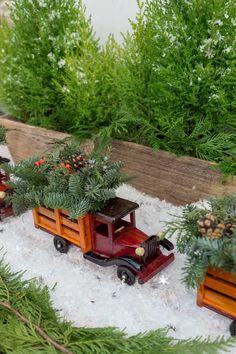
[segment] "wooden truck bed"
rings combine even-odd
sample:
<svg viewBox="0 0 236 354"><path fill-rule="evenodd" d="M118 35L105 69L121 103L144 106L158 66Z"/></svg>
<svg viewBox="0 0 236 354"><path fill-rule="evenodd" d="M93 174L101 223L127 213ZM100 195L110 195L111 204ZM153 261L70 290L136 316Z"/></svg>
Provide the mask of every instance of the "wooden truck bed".
<svg viewBox="0 0 236 354"><path fill-rule="evenodd" d="M236 318L236 276L231 273L222 271L221 269L215 269L209 268L203 282L200 286L198 290L197 299L197 306L204 306L235 320Z"/></svg>
<svg viewBox="0 0 236 354"><path fill-rule="evenodd" d="M91 222L91 216L88 214L81 218L75 219L69 219L67 210L61 209L53 209L42 207L33 209L33 214L35 226L36 227L51 233L51 234L60 236L72 243L80 247L84 253L90 251L92 247L91 240L91 232L90 228Z"/></svg>

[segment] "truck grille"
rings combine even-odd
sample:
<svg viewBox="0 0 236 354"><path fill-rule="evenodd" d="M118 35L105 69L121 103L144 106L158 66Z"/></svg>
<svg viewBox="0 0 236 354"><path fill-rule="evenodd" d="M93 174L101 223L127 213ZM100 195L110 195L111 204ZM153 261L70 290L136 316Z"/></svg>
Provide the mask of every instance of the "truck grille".
<svg viewBox="0 0 236 354"><path fill-rule="evenodd" d="M142 248L143 246L145 250L145 253L143 257L143 262L145 263L149 263L155 259L160 253L159 244L158 238L155 236L151 236L142 244Z"/></svg>

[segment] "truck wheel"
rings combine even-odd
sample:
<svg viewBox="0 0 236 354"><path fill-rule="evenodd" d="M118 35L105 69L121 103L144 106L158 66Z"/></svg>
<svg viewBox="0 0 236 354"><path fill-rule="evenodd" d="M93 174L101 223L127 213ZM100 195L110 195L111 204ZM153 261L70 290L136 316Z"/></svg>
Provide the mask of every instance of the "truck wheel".
<svg viewBox="0 0 236 354"><path fill-rule="evenodd" d="M134 273L128 268L124 266L119 266L117 270L117 275L120 280L126 284L131 286L132 285L134 284L136 279Z"/></svg>
<svg viewBox="0 0 236 354"><path fill-rule="evenodd" d="M54 245L57 251L59 251L61 253L67 253L69 249L69 242L66 240L58 236L55 236L54 239Z"/></svg>
<svg viewBox="0 0 236 354"><path fill-rule="evenodd" d="M236 336L236 320L232 322L230 326L230 332L231 336Z"/></svg>

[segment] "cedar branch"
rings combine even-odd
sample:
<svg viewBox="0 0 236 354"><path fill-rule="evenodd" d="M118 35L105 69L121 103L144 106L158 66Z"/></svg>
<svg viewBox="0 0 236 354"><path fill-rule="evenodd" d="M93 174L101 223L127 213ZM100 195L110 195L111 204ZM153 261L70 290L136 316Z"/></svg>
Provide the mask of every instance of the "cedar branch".
<svg viewBox="0 0 236 354"><path fill-rule="evenodd" d="M60 344L52 339L41 327L35 324L31 323L29 319L28 319L24 316L18 311L12 307L10 303L0 301L0 306L4 308L14 314L19 320L25 324L32 325L35 330L43 338L50 344L57 349L63 353L68 354L74 354L74 353L61 344Z"/></svg>

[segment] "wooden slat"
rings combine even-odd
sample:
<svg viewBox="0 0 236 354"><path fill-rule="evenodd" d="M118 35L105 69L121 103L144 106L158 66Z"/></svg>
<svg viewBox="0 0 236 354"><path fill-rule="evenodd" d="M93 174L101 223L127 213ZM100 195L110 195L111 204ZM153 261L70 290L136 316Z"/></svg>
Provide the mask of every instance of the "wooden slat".
<svg viewBox="0 0 236 354"><path fill-rule="evenodd" d="M204 299L203 301L205 306L208 306L217 311L222 313L223 314L236 319L236 301L227 297L217 293L211 290L206 288L205 290Z"/></svg>
<svg viewBox="0 0 236 354"><path fill-rule="evenodd" d="M78 222L74 222L67 218L62 216L60 216L60 220L61 224L66 226L76 231L80 232L80 228Z"/></svg>
<svg viewBox="0 0 236 354"><path fill-rule="evenodd" d="M79 234L79 232L72 229L71 228L64 225L61 225L61 232L60 236L67 238L70 237L72 241L73 239L73 243L74 243L80 246L81 242L80 232Z"/></svg>
<svg viewBox="0 0 236 354"><path fill-rule="evenodd" d="M53 221L53 220L39 214L38 215L38 222L39 226L43 227L44 228L49 228L51 232L57 233L56 221Z"/></svg>
<svg viewBox="0 0 236 354"><path fill-rule="evenodd" d="M112 159L122 161L125 166L124 170L130 174L137 177L130 184L141 191L154 197L158 197L162 200L178 205L182 205L213 196L217 196L224 195L236 192L236 178L223 185L220 181L221 173L213 168L215 164L195 158L186 156L179 157L164 151L154 151L150 148L142 145L117 140L112 143ZM17 162L36 153L40 154L49 146L48 143L55 139L61 139L67 136L66 134L28 125L2 117L0 117L0 124L10 129L7 134L7 143L14 161ZM91 151L93 143L89 142L85 144L86 151Z"/></svg>
<svg viewBox="0 0 236 354"><path fill-rule="evenodd" d="M216 291L219 293L221 293L231 297L234 299L236 299L236 286L233 284L220 279L215 278L211 276L207 275L205 278L204 282L204 286L211 289ZM236 300L235 302L235 308L236 306Z"/></svg>
<svg viewBox="0 0 236 354"><path fill-rule="evenodd" d="M53 220L56 220L55 216L54 211L48 209L43 207L38 207L40 208L37 208L39 214L43 215Z"/></svg>
<svg viewBox="0 0 236 354"><path fill-rule="evenodd" d="M208 268L207 273L208 274L213 275L214 277L222 279L235 285L236 285L236 275L235 275L230 272L224 272L224 271L220 269L216 269Z"/></svg>

